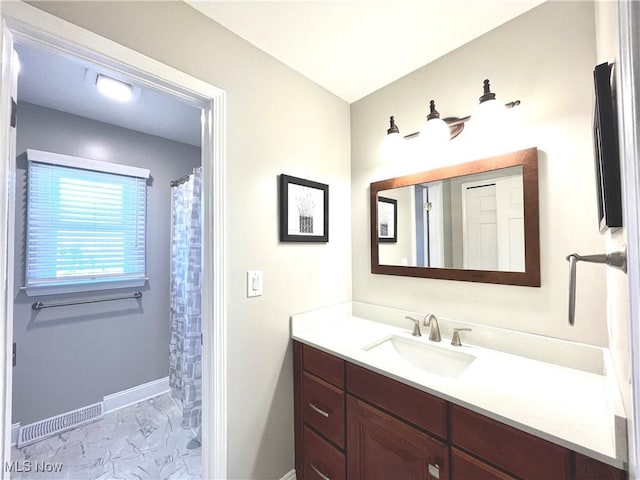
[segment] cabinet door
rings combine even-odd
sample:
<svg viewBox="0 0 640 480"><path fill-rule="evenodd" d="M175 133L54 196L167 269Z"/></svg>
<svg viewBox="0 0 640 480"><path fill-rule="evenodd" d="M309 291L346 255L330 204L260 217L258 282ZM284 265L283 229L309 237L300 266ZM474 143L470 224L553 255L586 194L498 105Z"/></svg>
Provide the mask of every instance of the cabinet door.
<svg viewBox="0 0 640 480"><path fill-rule="evenodd" d="M575 480L625 480L626 476L626 472L600 462L596 460L577 453L575 453Z"/></svg>
<svg viewBox="0 0 640 480"><path fill-rule="evenodd" d="M455 448L451 448L451 468L452 480L515 480L515 478Z"/></svg>
<svg viewBox="0 0 640 480"><path fill-rule="evenodd" d="M347 400L347 454L348 476L349 480L420 480L449 479L448 456L448 449L447 445L359 400L348 395Z"/></svg>

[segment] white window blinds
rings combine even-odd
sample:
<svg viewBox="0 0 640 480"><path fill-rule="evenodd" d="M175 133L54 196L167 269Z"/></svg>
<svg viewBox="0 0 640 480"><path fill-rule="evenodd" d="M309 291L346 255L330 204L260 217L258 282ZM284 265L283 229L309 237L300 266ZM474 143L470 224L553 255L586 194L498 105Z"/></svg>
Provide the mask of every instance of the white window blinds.
<svg viewBox="0 0 640 480"><path fill-rule="evenodd" d="M146 220L146 170L29 150L27 212L26 290L29 295L73 292L144 285L145 280Z"/></svg>

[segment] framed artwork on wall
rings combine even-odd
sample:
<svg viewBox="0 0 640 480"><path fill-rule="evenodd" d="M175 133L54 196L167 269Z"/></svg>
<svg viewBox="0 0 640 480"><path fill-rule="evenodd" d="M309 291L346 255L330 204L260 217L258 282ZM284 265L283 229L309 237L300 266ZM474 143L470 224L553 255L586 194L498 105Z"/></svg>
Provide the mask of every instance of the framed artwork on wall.
<svg viewBox="0 0 640 480"><path fill-rule="evenodd" d="M611 84L611 74L613 65L604 63L595 67L593 74L595 90L594 141L595 164L598 200L598 212L599 229L602 234L609 228L615 228L622 227L622 212L620 166L616 119Z"/></svg>
<svg viewBox="0 0 640 480"><path fill-rule="evenodd" d="M329 186L324 184L283 174L281 174L279 184L279 222L280 242L314 242L327 243L329 236Z"/></svg>
<svg viewBox="0 0 640 480"><path fill-rule="evenodd" d="M378 197L378 242L384 242L393 243L397 242L397 200L383 197Z"/></svg>

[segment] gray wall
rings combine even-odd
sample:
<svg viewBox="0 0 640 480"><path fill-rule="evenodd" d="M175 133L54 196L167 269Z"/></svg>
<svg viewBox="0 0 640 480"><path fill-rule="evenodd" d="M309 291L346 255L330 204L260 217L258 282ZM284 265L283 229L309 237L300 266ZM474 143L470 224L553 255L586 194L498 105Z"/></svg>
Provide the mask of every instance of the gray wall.
<svg viewBox="0 0 640 480"><path fill-rule="evenodd" d="M294 313L351 300L351 248L350 117L348 104L180 1L162 2L32 2L39 8L226 90L227 145L226 258L228 421L228 479L280 478L293 468L293 379L289 316ZM330 235L328 244L280 244L278 240L277 177L280 172L329 184ZM264 270L264 296L246 299L246 270Z"/></svg>
<svg viewBox="0 0 640 480"><path fill-rule="evenodd" d="M170 249L170 181L178 178L200 164L200 148L132 131L26 103L19 103L17 132L16 229L14 291L14 339L18 345L18 362L13 373L13 422L28 423L102 400L103 396L163 377L168 375ZM31 309L33 301L58 302L68 299L88 299L133 292L129 289L37 297L28 297L18 288L24 285L26 154L28 148L141 167L150 169L153 182L148 191L147 234L147 285L141 289L143 296L141 300L128 300L46 309L36 312Z"/></svg>

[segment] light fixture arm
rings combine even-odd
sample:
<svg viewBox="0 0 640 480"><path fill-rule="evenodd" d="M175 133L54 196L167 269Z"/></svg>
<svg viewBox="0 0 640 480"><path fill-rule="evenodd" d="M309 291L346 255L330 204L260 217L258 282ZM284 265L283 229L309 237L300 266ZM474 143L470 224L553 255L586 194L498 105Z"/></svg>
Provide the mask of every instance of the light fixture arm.
<svg viewBox="0 0 640 480"><path fill-rule="evenodd" d="M463 117L447 117L442 120L450 127L451 133L451 138L453 139L462 132L464 124L471 119L470 115ZM509 109L520 105L522 101L518 100L514 100L505 104L505 107ZM404 136L405 139L410 139L415 137L419 135L419 131L409 134ZM438 113L438 118L440 118ZM427 118L429 119L429 115ZM389 133L389 129L387 132Z"/></svg>

